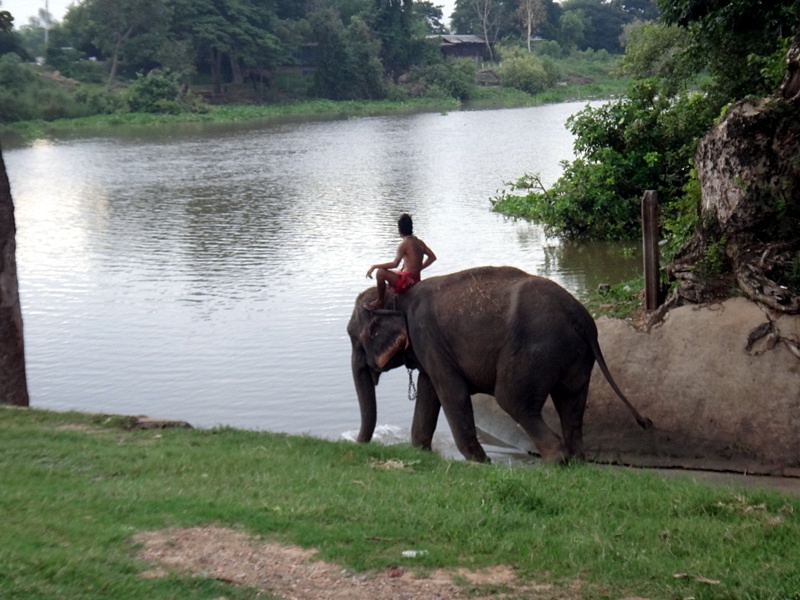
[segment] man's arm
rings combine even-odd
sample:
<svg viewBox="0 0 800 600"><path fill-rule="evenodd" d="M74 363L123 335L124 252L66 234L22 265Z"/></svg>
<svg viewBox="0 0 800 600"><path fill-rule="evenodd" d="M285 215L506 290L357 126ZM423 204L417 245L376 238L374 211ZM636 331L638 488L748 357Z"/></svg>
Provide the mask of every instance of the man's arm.
<svg viewBox="0 0 800 600"><path fill-rule="evenodd" d="M377 269L392 269L398 267L398 266L402 260L405 253L405 250L402 243L398 245L396 257L393 261L380 264L376 264L371 266L368 271L366 276L371 279L373 271Z"/></svg>
<svg viewBox="0 0 800 600"><path fill-rule="evenodd" d="M425 258L421 266L421 270L425 269L433 263L437 258L433 251L423 243L423 251L425 255Z"/></svg>

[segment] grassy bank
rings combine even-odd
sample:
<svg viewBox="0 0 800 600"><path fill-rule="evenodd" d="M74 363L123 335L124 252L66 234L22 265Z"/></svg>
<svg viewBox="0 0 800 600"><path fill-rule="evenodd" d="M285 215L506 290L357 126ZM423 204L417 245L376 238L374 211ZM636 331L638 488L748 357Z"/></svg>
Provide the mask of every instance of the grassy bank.
<svg viewBox="0 0 800 600"><path fill-rule="evenodd" d="M236 430L127 430L126 419L25 409L1 409L0 418L0 504L4 520L0 532L0 595L3 599L40 598L251 598L255 593L218 579L174 574L159 578L141 577L148 565L136 558L135 533L166 528L209 524L240 529L273 540L317 548L323 558L357 571L397 565L423 572L436 567L511 565L520 578L555 584L551 597L616 598L623 597L721 599L796 599L800 590L800 501L764 491L743 492L677 480L666 481L648 473L580 465L567 468L509 467L454 462L406 447L386 447ZM409 548L427 550L427 554L412 559L401 556ZM580 594L569 590L580 581Z"/></svg>
<svg viewBox="0 0 800 600"><path fill-rule="evenodd" d="M266 122L321 118L349 118L393 114L406 114L418 112L442 112L458 109L461 103L454 99L421 99L412 101L349 101L337 102L326 100L317 100L283 104L261 105L231 105L209 106L207 112L174 114L130 113L103 115L70 119L24 121L0 127L0 136L30 140L78 132L94 133L121 127L145 127L188 124Z"/></svg>
<svg viewBox="0 0 800 600"><path fill-rule="evenodd" d="M452 98L424 98L401 101L348 101L312 100L280 104L208 106L208 112L173 114L130 113L99 115L70 119L25 121L0 126L0 138L11 140L30 140L82 133L104 133L117 128L236 123L259 123L294 120L351 118L425 112L445 112L463 109L469 110L525 107L579 100L593 100L612 97L619 94L626 84L618 79L600 83L553 88L535 96L509 88L476 88L472 100L462 103Z"/></svg>

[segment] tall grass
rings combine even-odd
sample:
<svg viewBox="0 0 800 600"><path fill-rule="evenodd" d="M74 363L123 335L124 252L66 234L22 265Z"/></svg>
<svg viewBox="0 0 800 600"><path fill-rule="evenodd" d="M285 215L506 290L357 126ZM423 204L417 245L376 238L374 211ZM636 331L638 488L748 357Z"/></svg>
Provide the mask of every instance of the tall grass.
<svg viewBox="0 0 800 600"><path fill-rule="evenodd" d="M235 527L272 539L318 548L322 557L355 570L379 569L396 564L423 571L437 567L511 565L520 577L565 587L579 579L584 598L624 597L720 599L790 599L800 594L800 501L769 492L706 486L686 480L664 480L649 473L576 465L568 468L512 467L454 462L404 446L387 447L230 429L137 431L124 430L125 420L73 413L55 413L30 409L0 409L0 596L4 598L240 598L248 595L219 581L176 575L161 580L140 577L147 566L136 559L132 538L137 532L179 526L213 524ZM428 550L424 556L405 560L400 552L410 548Z"/></svg>

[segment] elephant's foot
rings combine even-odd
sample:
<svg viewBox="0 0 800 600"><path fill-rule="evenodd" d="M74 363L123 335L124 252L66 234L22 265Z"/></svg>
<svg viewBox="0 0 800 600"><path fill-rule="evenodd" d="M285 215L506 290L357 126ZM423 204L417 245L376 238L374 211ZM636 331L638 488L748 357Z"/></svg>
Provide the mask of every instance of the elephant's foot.
<svg viewBox="0 0 800 600"><path fill-rule="evenodd" d="M461 447L461 445L457 444L463 456L470 461L482 463L489 463L491 462L489 458L486 454L482 446L477 442L466 447Z"/></svg>
<svg viewBox="0 0 800 600"><path fill-rule="evenodd" d="M541 462L546 464L563 465L568 463L572 456L565 447L560 444L542 447L537 443L537 448L539 451L541 458Z"/></svg>

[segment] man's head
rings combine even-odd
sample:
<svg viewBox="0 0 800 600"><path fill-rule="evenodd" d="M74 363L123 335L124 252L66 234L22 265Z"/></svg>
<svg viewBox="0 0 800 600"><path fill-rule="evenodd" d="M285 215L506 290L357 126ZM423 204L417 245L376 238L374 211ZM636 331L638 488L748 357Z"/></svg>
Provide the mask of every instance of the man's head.
<svg viewBox="0 0 800 600"><path fill-rule="evenodd" d="M413 235L413 225L411 216L405 213L400 216L398 220L398 230L402 236L406 236Z"/></svg>

